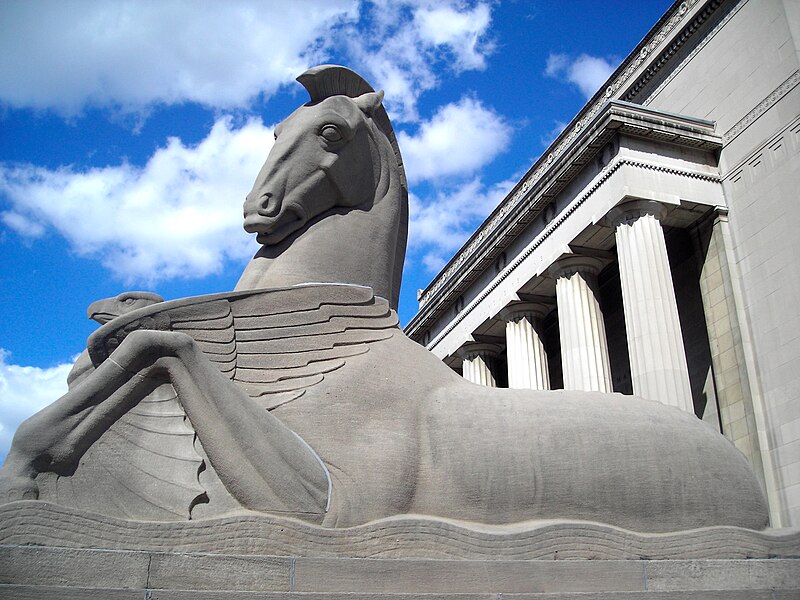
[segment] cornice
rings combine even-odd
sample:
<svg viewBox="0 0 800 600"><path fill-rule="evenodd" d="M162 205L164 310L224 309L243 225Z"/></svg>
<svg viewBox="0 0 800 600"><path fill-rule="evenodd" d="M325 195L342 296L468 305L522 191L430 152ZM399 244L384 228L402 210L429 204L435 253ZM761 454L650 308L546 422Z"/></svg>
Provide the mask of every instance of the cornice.
<svg viewBox="0 0 800 600"><path fill-rule="evenodd" d="M613 161L606 167L602 174L581 196L577 198L563 211L540 233L536 237L526 249L514 258L512 262L502 270L488 286L449 322L447 326L426 345L427 349L432 349L463 320L476 307L495 289L512 274L514 270L560 228L563 223L582 205L615 173L621 168L626 166L670 174L705 181L721 184L722 179L719 175L675 168L653 163L625 158L621 158ZM424 320L419 318L422 314L422 310L405 328L406 335L416 340L417 332L425 326L434 316Z"/></svg>
<svg viewBox="0 0 800 600"><path fill-rule="evenodd" d="M709 121L672 114L616 100L604 102L603 108L562 153L558 158L549 160L547 171L528 187L524 197L501 204L427 289L422 293L419 312L405 328L410 334L439 316L449 305L447 296L468 285L481 274L483 265L500 253L510 240L533 220L540 212L602 149L615 135L620 134L711 151L721 147L721 140L714 132L714 125Z"/></svg>
<svg viewBox="0 0 800 600"><path fill-rule="evenodd" d="M549 179L555 165L562 163L565 155L572 149L609 102L618 103L612 97L634 98L671 59L680 48L690 39L721 5L724 0L710 0L695 11L701 0L686 0L674 5L635 49L609 79L605 90L596 94L473 235L422 293L420 297L420 311L408 325L407 330L417 327L421 321L430 322L432 311L439 314L446 308L441 306L453 285L454 276L468 266L486 262L485 257L478 256L487 245L487 240L496 239L498 230L514 234L505 225L512 216L525 212L528 221L516 220L517 231L528 223L550 199L545 197L532 198L542 179Z"/></svg>

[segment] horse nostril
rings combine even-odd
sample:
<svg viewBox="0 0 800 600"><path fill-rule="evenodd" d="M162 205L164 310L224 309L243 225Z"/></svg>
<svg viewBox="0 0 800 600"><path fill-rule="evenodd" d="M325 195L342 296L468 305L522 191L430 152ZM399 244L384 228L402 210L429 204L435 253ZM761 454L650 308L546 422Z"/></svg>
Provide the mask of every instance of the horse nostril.
<svg viewBox="0 0 800 600"><path fill-rule="evenodd" d="M259 198L258 204L259 206L258 213L265 217L274 217L280 212L281 206L280 198L274 196L274 194L270 192L264 192Z"/></svg>

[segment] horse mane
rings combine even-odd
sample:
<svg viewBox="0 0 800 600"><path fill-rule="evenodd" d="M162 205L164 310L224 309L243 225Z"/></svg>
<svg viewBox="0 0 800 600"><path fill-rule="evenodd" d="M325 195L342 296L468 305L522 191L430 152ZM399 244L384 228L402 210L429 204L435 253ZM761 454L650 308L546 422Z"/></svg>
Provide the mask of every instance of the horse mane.
<svg viewBox="0 0 800 600"><path fill-rule="evenodd" d="M337 65L321 65L309 69L295 79L307 89L311 99L311 103L316 103L333 96L342 95L353 98L375 91L371 85L359 75L353 71L345 67ZM408 193L408 186L401 155L394 131L383 104L372 114L372 118L378 128L388 139L393 150L399 171L401 185L404 191Z"/></svg>

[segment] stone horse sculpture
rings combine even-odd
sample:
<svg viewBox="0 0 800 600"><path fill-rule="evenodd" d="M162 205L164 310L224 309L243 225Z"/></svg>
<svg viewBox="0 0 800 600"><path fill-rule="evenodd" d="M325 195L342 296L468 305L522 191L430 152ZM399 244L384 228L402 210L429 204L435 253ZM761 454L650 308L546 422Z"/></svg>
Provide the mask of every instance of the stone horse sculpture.
<svg viewBox="0 0 800 600"><path fill-rule="evenodd" d="M250 511L286 515L328 527L345 527L397 515L418 515L493 525L548 518L596 521L642 532L664 532L723 524L759 529L768 525L764 495L745 460L732 444L695 417L655 402L617 394L489 389L466 382L398 329L396 312L407 230L407 187L399 151L379 94L356 74L342 67L322 66L300 76L312 99L276 128L276 142L244 205L245 227L262 245L233 292L158 303L117 317L92 335L87 345L95 370L63 397L21 426L0 477L6 499L37 498L127 519L176 520Z"/></svg>

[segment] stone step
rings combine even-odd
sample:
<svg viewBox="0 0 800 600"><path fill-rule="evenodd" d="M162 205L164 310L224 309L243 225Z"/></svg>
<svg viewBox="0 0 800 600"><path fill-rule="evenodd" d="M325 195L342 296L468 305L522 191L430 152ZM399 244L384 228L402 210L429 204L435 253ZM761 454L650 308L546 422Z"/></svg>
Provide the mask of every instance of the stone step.
<svg viewBox="0 0 800 600"><path fill-rule="evenodd" d="M616 592L612 591L600 592L525 593L486 593L478 594L416 593L404 594L325 592L277 592L177 590L141 589L81 588L69 587L0 585L0 597L6 600L60 600L68 598L72 600L280 600L501 600L797 600L800 596L800 589L774 590L769 589L732 591L727 590Z"/></svg>
<svg viewBox="0 0 800 600"><path fill-rule="evenodd" d="M144 598L147 591L152 598L322 598L349 597L400 598L433 597L498 599L519 598L657 598L656 593L677 593L713 598L712 593L722 593L725 598L738 598L733 593L747 590L751 598L772 590L786 597L800 598L800 559L626 560L464 560L328 558L107 550L0 545L0 584L6 585L4 598L38 589L42 594L51 587L70 592L59 597L81 598L81 590L105 590L104 595L85 597ZM601 592L617 595L596 595Z"/></svg>

